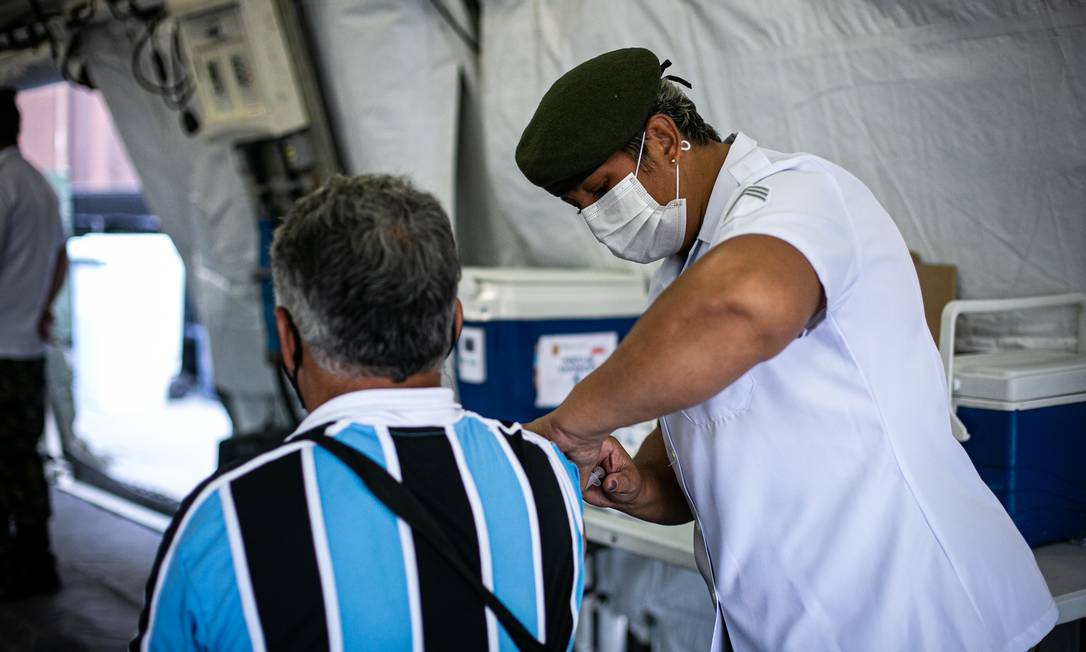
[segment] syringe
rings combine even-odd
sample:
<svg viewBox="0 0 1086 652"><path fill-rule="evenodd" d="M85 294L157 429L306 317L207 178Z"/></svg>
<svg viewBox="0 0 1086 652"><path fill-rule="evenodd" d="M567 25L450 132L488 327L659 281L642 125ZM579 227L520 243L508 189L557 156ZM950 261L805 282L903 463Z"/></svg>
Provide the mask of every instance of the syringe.
<svg viewBox="0 0 1086 652"><path fill-rule="evenodd" d="M594 486L600 486L602 479L606 474L606 471L598 465L591 473L585 489L586 490Z"/></svg>

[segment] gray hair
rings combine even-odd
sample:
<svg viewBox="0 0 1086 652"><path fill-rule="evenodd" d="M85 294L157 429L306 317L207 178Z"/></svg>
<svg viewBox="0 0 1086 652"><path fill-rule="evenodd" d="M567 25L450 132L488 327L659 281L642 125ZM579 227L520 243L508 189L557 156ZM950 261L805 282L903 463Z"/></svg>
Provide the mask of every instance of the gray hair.
<svg viewBox="0 0 1086 652"><path fill-rule="evenodd" d="M713 142L722 142L718 132L704 120L697 110L695 103L680 90L678 85L666 79L661 79L657 97L648 115L663 114L672 119L685 139L696 145L701 145ZM621 149L637 160L642 143L642 133L638 132Z"/></svg>
<svg viewBox="0 0 1086 652"><path fill-rule="evenodd" d="M461 266L448 217L434 197L413 187L406 178L383 175L365 175L352 178L337 175L322 187L299 200L276 231L271 249L272 270L277 303L288 311L318 365L335 373L365 377L387 377L398 383L416 373L437 370L450 350L454 327L454 308Z"/></svg>

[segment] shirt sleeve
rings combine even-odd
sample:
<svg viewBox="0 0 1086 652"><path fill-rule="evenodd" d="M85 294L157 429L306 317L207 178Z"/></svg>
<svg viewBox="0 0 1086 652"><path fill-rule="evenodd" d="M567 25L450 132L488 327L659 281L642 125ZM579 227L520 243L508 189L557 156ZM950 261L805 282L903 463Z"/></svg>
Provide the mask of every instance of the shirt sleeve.
<svg viewBox="0 0 1086 652"><path fill-rule="evenodd" d="M777 173L755 184L768 192L756 192L741 196L719 228L714 240L714 245L742 235L766 235L785 241L797 249L808 261L816 273L826 295L827 307L831 310L845 296L857 277L858 258L853 226L836 181L828 172L811 163Z"/></svg>
<svg viewBox="0 0 1086 652"><path fill-rule="evenodd" d="M582 489L580 485L580 473L578 467L565 456L557 446L556 444L551 443L550 445L561 462L566 475L565 479L559 477L559 481L568 480L572 493L575 498L574 503L574 508L583 513L583 502Z"/></svg>

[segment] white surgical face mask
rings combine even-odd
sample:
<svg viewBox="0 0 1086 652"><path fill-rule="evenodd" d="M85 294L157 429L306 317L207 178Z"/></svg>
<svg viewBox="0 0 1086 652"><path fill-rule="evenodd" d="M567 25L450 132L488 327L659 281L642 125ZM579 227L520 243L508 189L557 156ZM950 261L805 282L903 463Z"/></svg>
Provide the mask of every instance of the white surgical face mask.
<svg viewBox="0 0 1086 652"><path fill-rule="evenodd" d="M649 193L637 178L645 139L643 135L636 168L596 202L581 211L594 236L617 257L635 262L646 263L665 258L678 252L683 244L686 226L686 198L679 198L679 167L676 163L676 198L665 206L661 206ZM684 140L680 146L684 151L690 149L690 144Z"/></svg>

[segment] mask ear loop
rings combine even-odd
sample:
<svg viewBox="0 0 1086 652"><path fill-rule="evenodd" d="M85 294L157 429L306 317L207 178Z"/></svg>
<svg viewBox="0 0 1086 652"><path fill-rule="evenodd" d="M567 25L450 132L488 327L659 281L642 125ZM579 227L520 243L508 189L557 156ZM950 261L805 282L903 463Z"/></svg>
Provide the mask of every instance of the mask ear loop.
<svg viewBox="0 0 1086 652"><path fill-rule="evenodd" d="M299 370L303 361L302 342L299 331L290 313L286 312L288 324L295 343L294 350L292 357L293 369L288 371L285 364L281 360L279 365L291 386L298 401L304 408L305 404L300 391L297 380ZM296 421L300 422L303 418L297 414L292 402L287 401L288 407L292 418Z"/></svg>
<svg viewBox="0 0 1086 652"><path fill-rule="evenodd" d="M292 357L293 368L290 374L292 381L297 385L297 378L300 367L303 361L302 342L299 330L291 317L289 320L289 326L295 342Z"/></svg>
<svg viewBox="0 0 1086 652"><path fill-rule="evenodd" d="M675 162L675 176L676 194L675 199L677 202L679 198L679 165L677 159L673 159ZM680 145L680 151L689 151L691 148L691 144L685 140L681 140Z"/></svg>
<svg viewBox="0 0 1086 652"><path fill-rule="evenodd" d="M679 164L676 160L675 169L675 180L676 190L675 201L678 201L679 197Z"/></svg>
<svg viewBox="0 0 1086 652"><path fill-rule="evenodd" d="M640 163L642 158L646 133L647 132L643 131L642 139L639 151L637 162L635 169L635 178L639 172Z"/></svg>

